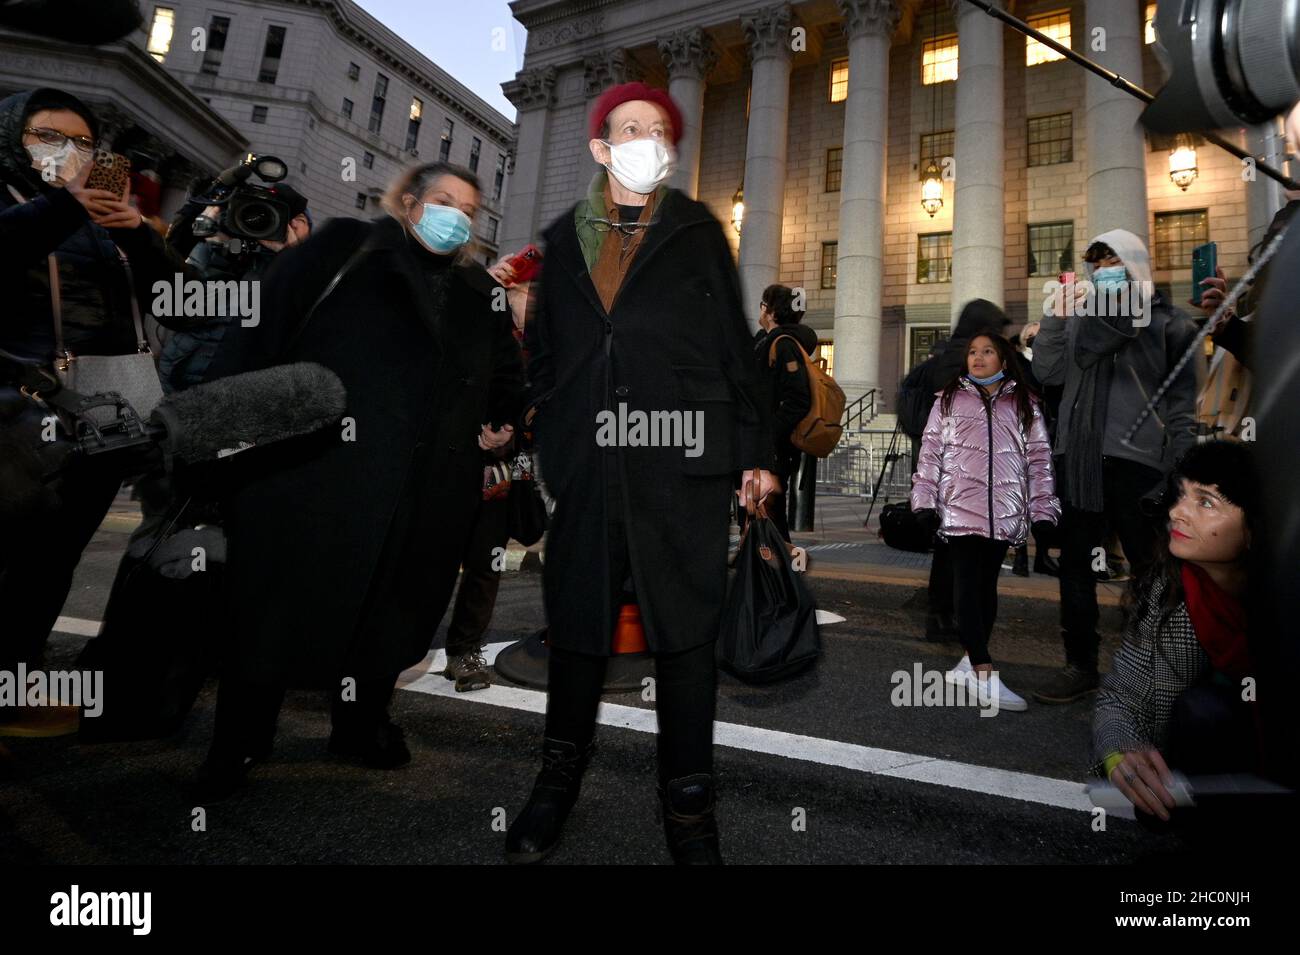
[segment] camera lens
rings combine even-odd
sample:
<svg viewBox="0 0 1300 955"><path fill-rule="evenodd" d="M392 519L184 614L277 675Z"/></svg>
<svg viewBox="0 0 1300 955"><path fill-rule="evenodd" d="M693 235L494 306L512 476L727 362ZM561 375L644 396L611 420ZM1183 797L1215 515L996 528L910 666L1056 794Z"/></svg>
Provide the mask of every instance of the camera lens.
<svg viewBox="0 0 1300 955"><path fill-rule="evenodd" d="M281 213L278 207L266 202L254 200L237 206L231 210L232 223L238 233L254 239L274 237L283 230L283 222Z"/></svg>

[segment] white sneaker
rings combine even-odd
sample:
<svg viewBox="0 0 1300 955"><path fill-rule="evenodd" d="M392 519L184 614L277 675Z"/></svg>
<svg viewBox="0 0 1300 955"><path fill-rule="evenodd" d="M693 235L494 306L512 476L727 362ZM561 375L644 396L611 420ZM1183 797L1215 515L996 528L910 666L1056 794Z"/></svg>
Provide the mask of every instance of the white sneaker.
<svg viewBox="0 0 1300 955"><path fill-rule="evenodd" d="M973 669L970 663L968 655L964 655L958 663L951 669L945 673L945 681L952 684L963 684L968 682L968 676L973 673Z"/></svg>
<svg viewBox="0 0 1300 955"><path fill-rule="evenodd" d="M1014 712L1022 712L1028 710L1027 701L1003 684L996 670L989 674L985 680L981 680L978 673L972 670L967 679L967 688L969 692L977 694L976 698L982 704L996 700L998 709Z"/></svg>

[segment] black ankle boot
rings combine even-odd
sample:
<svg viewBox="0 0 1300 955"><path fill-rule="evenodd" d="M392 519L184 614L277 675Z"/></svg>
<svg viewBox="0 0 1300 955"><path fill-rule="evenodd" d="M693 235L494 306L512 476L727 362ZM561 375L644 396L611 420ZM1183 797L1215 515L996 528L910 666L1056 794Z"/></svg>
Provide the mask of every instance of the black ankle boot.
<svg viewBox="0 0 1300 955"><path fill-rule="evenodd" d="M677 865L722 865L717 827L714 812L714 790L713 777L708 774L697 774L669 781L660 791L667 844L674 861Z"/></svg>
<svg viewBox="0 0 1300 955"><path fill-rule="evenodd" d="M534 863L542 861L557 846L564 823L579 795L582 778L594 750L594 744L589 744L582 753L574 743L545 737L543 745L543 768L537 777L529 800L508 830L506 844L506 860L511 863Z"/></svg>

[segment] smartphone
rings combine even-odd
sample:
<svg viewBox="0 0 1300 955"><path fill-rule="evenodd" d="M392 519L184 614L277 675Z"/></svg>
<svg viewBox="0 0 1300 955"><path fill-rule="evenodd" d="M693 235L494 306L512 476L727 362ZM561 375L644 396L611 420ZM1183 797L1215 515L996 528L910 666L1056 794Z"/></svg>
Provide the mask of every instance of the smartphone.
<svg viewBox="0 0 1300 955"><path fill-rule="evenodd" d="M516 283L528 282L535 277L540 270L542 261L542 252L534 245L530 244L507 260L514 273L514 278Z"/></svg>
<svg viewBox="0 0 1300 955"><path fill-rule="evenodd" d="M102 190L113 193L120 198L125 198L129 185L131 162L127 157L114 153L101 153L96 156L93 166L86 179L85 188Z"/></svg>
<svg viewBox="0 0 1300 955"><path fill-rule="evenodd" d="M1202 292L1206 290L1201 286L1201 281L1207 278L1215 277L1217 273L1217 243L1211 242L1197 247L1192 250L1192 304L1199 306L1201 302Z"/></svg>
<svg viewBox="0 0 1300 955"><path fill-rule="evenodd" d="M1075 284L1076 278L1076 273L1072 271L1061 272L1059 279L1059 283L1063 286Z"/></svg>

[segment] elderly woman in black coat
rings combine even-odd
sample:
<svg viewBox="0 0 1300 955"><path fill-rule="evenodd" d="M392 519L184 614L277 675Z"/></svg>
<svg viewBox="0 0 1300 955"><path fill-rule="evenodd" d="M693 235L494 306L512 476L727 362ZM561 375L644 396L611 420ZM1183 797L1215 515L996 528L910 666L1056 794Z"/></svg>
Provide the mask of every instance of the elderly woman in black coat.
<svg viewBox="0 0 1300 955"><path fill-rule="evenodd" d="M588 197L546 230L546 262L529 339L530 406L544 476L557 503L547 537L544 584L550 651L543 765L530 799L507 833L507 857L516 862L538 861L553 849L575 799L591 752L597 708L620 603L637 602L650 651L655 655L660 780L668 845L677 862L720 862L713 812L712 735L716 689L714 651L727 584L728 504L734 470L746 469L741 498L778 489L766 405L759 399L749 330L743 315L736 272L721 226L704 205L662 184L672 170L672 146L681 132L680 113L665 92L636 83L611 88L592 114L590 150L603 169L593 179Z"/></svg>
<svg viewBox="0 0 1300 955"><path fill-rule="evenodd" d="M386 713L398 673L424 656L452 593L481 484L481 452L510 442L522 395L522 364L509 310L493 308L495 283L481 266L457 254L468 241L480 194L476 177L460 167L437 163L411 168L392 185L384 202L388 216L371 222L336 218L300 247L281 253L265 278L262 321L253 328L231 327L209 377L294 361L318 362L337 373L347 390L347 408L339 426L247 463L251 470L226 500L230 621L236 650L223 670L212 750L199 778L210 797L229 793L252 762L268 754L283 690L291 677L330 689L333 699L330 751L374 767L393 768L410 760L401 732Z"/></svg>
<svg viewBox="0 0 1300 955"><path fill-rule="evenodd" d="M154 281L171 278L177 266L167 255L161 240L125 196L85 186L95 161L99 130L95 114L77 98L54 88L19 92L0 101L0 285L5 300L0 310L0 350L20 362L35 362L51 369L60 358L55 319L56 292L63 350L73 355L127 355L138 349L134 307L147 314ZM46 485L48 507L0 527L0 604L5 618L0 627L0 671L12 671L18 662L35 663L66 599L80 555L107 512L121 484L121 474L110 464L81 462ZM56 735L77 730L75 708L0 708L0 734ZM18 393L12 374L0 373L0 392ZM184 327L187 322L163 319L171 327ZM2 439L26 440L12 431Z"/></svg>

